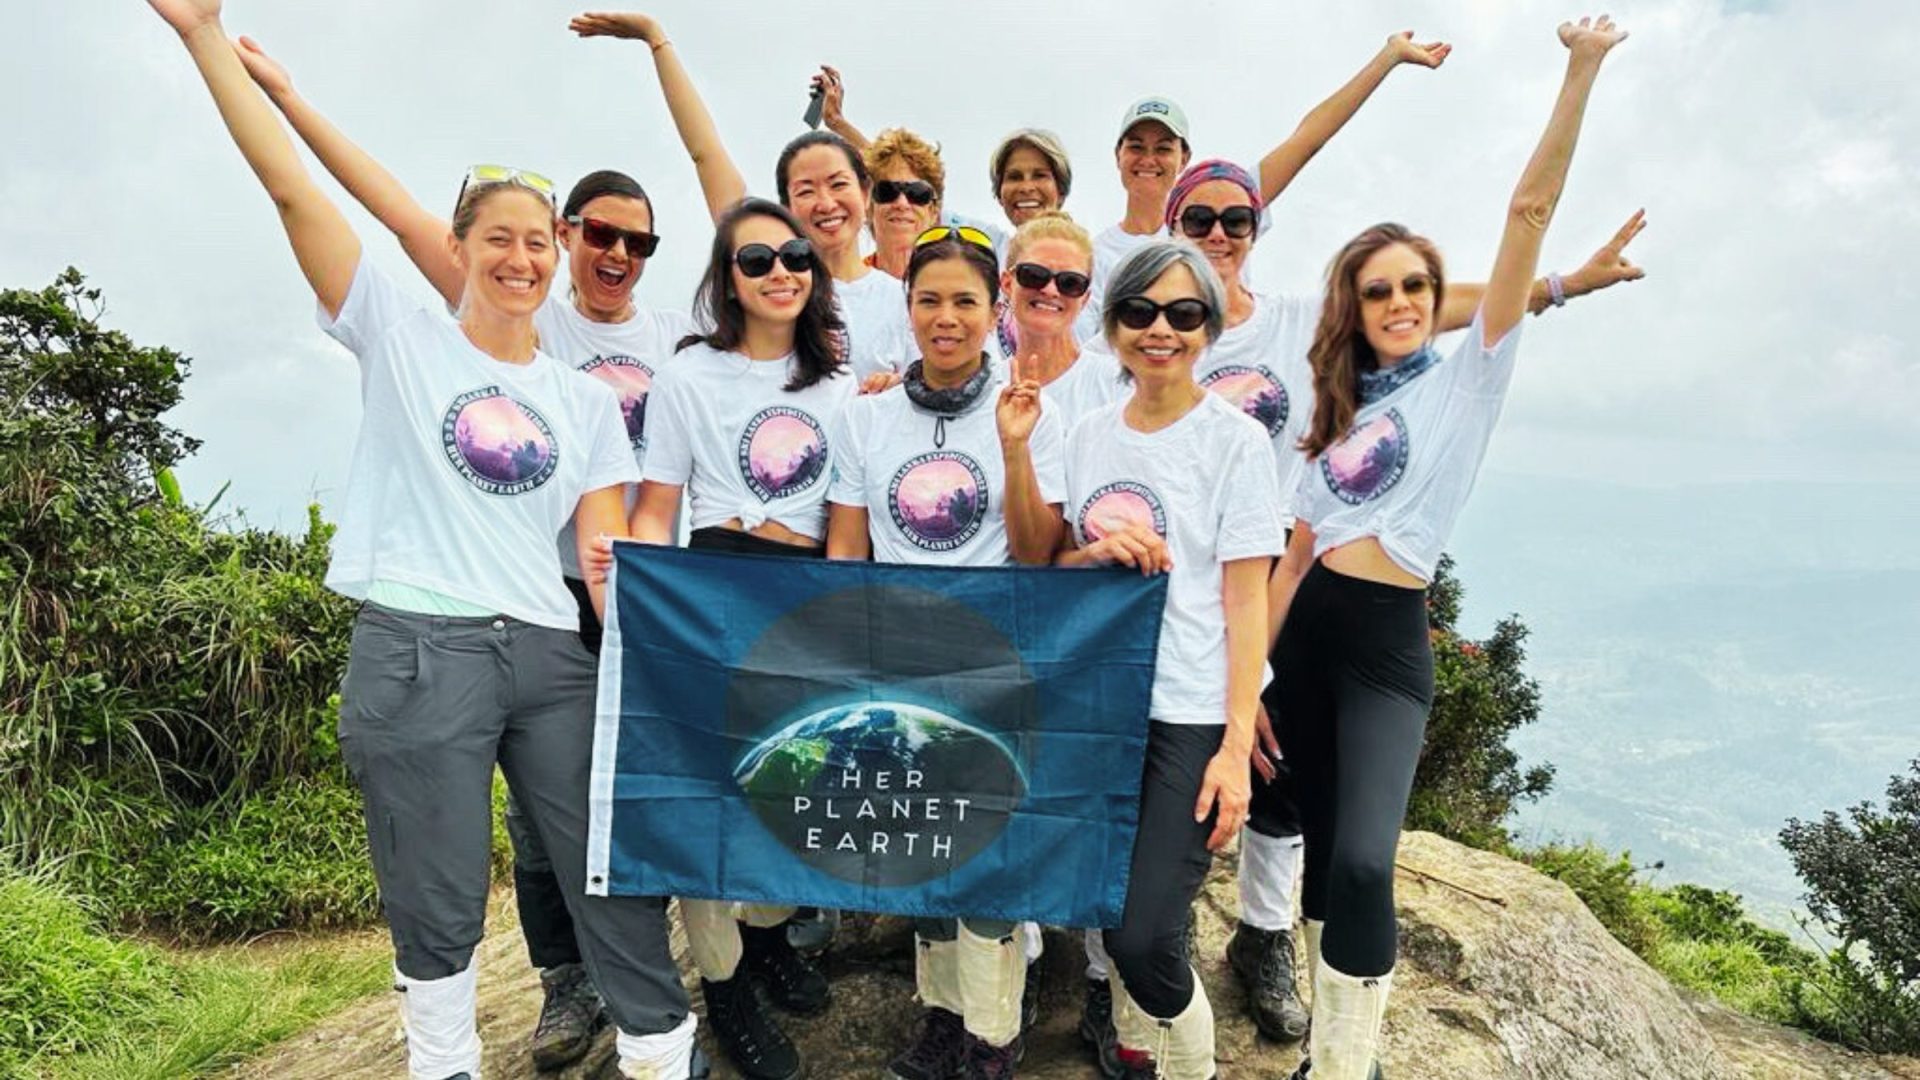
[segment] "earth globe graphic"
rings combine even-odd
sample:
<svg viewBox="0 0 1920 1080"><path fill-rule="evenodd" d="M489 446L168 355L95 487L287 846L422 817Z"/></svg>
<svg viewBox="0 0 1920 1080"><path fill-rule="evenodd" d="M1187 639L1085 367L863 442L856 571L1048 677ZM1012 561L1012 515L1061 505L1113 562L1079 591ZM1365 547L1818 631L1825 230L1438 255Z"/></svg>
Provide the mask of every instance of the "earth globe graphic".
<svg viewBox="0 0 1920 1080"><path fill-rule="evenodd" d="M883 700L842 704L814 711L760 741L739 762L733 775L761 823L804 862L843 880L884 885L915 885L954 871L997 839L1028 787L1016 756L993 734L925 705Z"/></svg>

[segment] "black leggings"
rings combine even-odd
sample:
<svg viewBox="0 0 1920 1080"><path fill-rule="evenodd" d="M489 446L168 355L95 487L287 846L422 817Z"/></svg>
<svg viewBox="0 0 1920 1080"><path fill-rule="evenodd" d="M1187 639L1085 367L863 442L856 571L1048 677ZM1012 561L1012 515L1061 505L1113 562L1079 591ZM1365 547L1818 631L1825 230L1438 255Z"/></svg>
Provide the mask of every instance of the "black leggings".
<svg viewBox="0 0 1920 1080"><path fill-rule="evenodd" d="M1121 927L1103 932L1104 945L1129 995L1149 1016L1164 1020L1180 1016L1191 1002L1194 986L1186 942L1188 914L1213 861L1205 844L1214 827L1214 813L1197 823L1192 816L1208 763L1219 751L1226 728L1220 725L1178 725L1155 721L1149 724L1136 836Z"/></svg>
<svg viewBox="0 0 1920 1080"><path fill-rule="evenodd" d="M1273 655L1274 680L1264 697L1294 779L1306 847L1301 907L1306 918L1325 922L1321 956L1333 969L1357 977L1380 976L1393 970L1397 944L1393 891L1395 854L1432 701L1434 680L1425 591L1347 577L1315 563L1299 584Z"/></svg>

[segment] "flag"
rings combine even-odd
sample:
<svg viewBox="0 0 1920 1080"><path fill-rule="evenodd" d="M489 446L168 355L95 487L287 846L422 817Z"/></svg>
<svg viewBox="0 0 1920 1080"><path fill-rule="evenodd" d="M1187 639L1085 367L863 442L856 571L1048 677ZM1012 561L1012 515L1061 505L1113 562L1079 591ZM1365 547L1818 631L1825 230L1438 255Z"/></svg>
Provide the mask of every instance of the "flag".
<svg viewBox="0 0 1920 1080"><path fill-rule="evenodd" d="M589 893L684 896L935 916L1030 920L1068 926L1118 926L1136 825L1149 700L1167 582L1116 569L927 567L742 555L619 543L609 588L590 803Z"/></svg>

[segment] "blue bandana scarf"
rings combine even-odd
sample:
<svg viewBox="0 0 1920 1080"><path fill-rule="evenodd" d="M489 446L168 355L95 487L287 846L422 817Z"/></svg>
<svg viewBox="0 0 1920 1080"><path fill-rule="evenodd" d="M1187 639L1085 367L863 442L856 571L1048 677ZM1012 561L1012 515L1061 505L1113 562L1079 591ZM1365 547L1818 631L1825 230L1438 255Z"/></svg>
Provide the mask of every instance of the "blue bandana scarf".
<svg viewBox="0 0 1920 1080"><path fill-rule="evenodd" d="M1423 373L1440 361L1441 355L1429 343L1415 354L1388 368L1359 372L1359 404L1364 407L1384 398Z"/></svg>

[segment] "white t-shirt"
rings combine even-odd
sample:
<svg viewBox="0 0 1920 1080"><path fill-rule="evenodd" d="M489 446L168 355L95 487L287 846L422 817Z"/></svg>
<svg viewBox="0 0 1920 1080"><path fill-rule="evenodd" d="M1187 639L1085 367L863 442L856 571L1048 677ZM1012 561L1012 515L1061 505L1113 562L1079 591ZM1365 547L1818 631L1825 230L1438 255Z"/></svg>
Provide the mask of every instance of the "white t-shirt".
<svg viewBox="0 0 1920 1080"><path fill-rule="evenodd" d="M1097 410L1131 396L1131 388L1118 361L1106 347L1103 339L1085 343L1075 363L1044 388L1049 399L1059 410L1064 430L1071 431L1082 418Z"/></svg>
<svg viewBox="0 0 1920 1080"><path fill-rule="evenodd" d="M1121 401L1084 417L1067 440L1068 521L1082 547L1127 524L1148 525L1166 539L1172 563L1150 706L1151 719L1180 724L1225 724L1227 685L1226 621L1222 592L1223 564L1237 559L1277 556L1284 550L1275 467L1264 429L1218 395L1208 394L1185 417L1154 433L1141 433L1126 425Z"/></svg>
<svg viewBox="0 0 1920 1080"><path fill-rule="evenodd" d="M828 497L832 503L867 510L874 561L886 563L997 566L1011 561L1004 516L1005 465L994 409L1004 381L988 387L970 410L944 419L915 405L901 386L853 400L842 411L834 440L833 477ZM1064 503L1063 429L1043 390L1041 416L1028 442L1040 498L1051 505Z"/></svg>
<svg viewBox="0 0 1920 1080"><path fill-rule="evenodd" d="M748 530L771 520L815 540L825 536L825 501L831 465L828 432L840 410L857 390L856 380L844 372L797 391L787 391L793 358L757 361L696 342L656 376L650 402L644 479L687 488L692 528L696 530L738 518Z"/></svg>
<svg viewBox="0 0 1920 1080"><path fill-rule="evenodd" d="M1227 329L1195 366L1194 378L1203 386L1224 397L1266 427L1276 462L1285 522L1292 526L1291 500L1306 462L1298 446L1310 423L1313 407L1311 367L1308 359L1321 308L1320 297L1296 298L1254 294L1255 310L1245 322Z"/></svg>
<svg viewBox="0 0 1920 1080"><path fill-rule="evenodd" d="M607 387L539 351L524 365L501 362L476 349L441 305L417 302L363 257L337 319L319 312L321 328L355 353L361 366L364 415L353 452L349 483L327 578L330 589L361 599L376 580L413 586L552 629L578 629L578 607L563 583L554 540L586 492L639 479L615 395Z"/></svg>
<svg viewBox="0 0 1920 1080"><path fill-rule="evenodd" d="M645 461L645 411L653 379L666 362L674 358L678 340L697 331L694 319L685 313L641 308L625 321L614 323L596 322L580 314L573 304L552 293L534 316L541 350L607 384L616 394L637 468ZM563 569L568 577L580 577L573 524L570 520L559 536L558 549Z"/></svg>
<svg viewBox="0 0 1920 1080"><path fill-rule="evenodd" d="M846 328L849 344L848 363L859 379L881 371L903 372L917 353L908 322L904 284L884 272L871 269L856 281L834 281L833 288Z"/></svg>
<svg viewBox="0 0 1920 1080"><path fill-rule="evenodd" d="M1480 316L1477 312L1465 338L1449 353L1433 352L1430 364L1411 357L1394 372L1396 386L1360 409L1349 433L1304 469L1292 509L1315 530L1315 558L1329 549L1373 536L1397 565L1428 582L1476 478L1511 379L1520 331L1518 324L1491 349L1483 348Z"/></svg>

